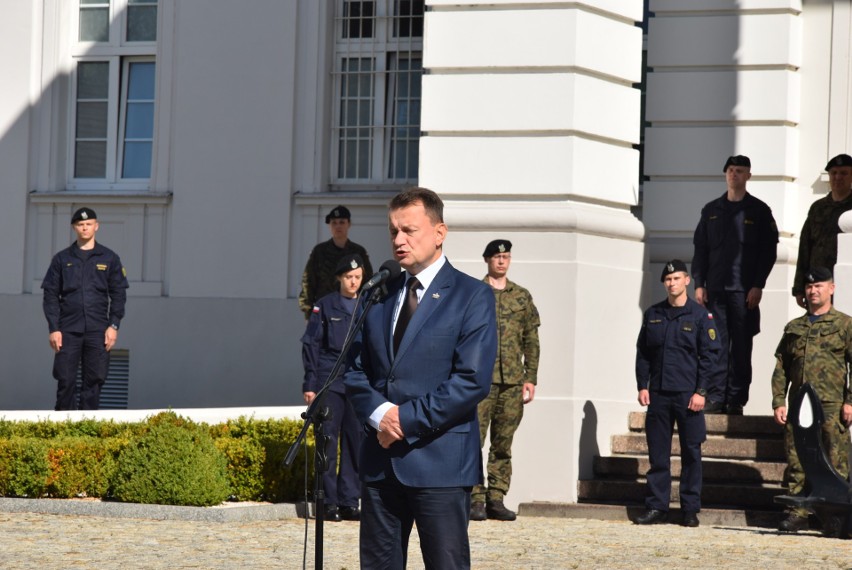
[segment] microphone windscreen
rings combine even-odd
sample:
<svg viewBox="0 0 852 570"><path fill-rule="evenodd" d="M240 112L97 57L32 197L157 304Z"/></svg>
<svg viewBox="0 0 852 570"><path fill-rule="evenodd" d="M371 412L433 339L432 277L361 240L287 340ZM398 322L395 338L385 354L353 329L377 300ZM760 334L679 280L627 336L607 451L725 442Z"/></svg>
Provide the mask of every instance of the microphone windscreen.
<svg viewBox="0 0 852 570"><path fill-rule="evenodd" d="M387 270L389 274L388 280L394 279L402 273L402 269L399 263L393 259L389 259L384 262L380 267L380 271Z"/></svg>

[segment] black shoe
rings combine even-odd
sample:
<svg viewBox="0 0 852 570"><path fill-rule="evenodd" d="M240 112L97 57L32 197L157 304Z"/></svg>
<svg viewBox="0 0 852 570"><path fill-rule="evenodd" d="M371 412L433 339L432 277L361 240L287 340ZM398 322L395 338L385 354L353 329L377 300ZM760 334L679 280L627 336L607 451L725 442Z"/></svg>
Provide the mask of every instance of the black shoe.
<svg viewBox="0 0 852 570"><path fill-rule="evenodd" d="M337 505L329 505L325 507L324 514L324 520L331 522L339 522L342 520Z"/></svg>
<svg viewBox="0 0 852 570"><path fill-rule="evenodd" d="M732 404L727 406L725 413L728 415L736 415L740 416L743 415L743 405Z"/></svg>
<svg viewBox="0 0 852 570"><path fill-rule="evenodd" d="M345 506L341 506L339 509L339 515L342 520L349 521L360 521L360 510L357 506L353 507Z"/></svg>
<svg viewBox="0 0 852 570"><path fill-rule="evenodd" d="M705 414L723 414L727 411L724 403L711 400L707 400L703 409Z"/></svg>
<svg viewBox="0 0 852 570"><path fill-rule="evenodd" d="M831 516L822 521L822 533L825 537L832 538L840 538L841 536L843 521L840 517L835 516Z"/></svg>
<svg viewBox="0 0 852 570"><path fill-rule="evenodd" d="M488 519L507 521L512 521L516 520L516 513L510 510L505 507L502 500L498 501L489 501L486 505L486 514Z"/></svg>
<svg viewBox="0 0 852 570"><path fill-rule="evenodd" d="M797 532L808 528L808 518L791 512L779 525L778 530L784 532Z"/></svg>
<svg viewBox="0 0 852 570"><path fill-rule="evenodd" d="M682 521L681 522L681 526L692 528L698 527L700 523L696 513L687 511L683 513Z"/></svg>
<svg viewBox="0 0 852 570"><path fill-rule="evenodd" d="M656 509L649 509L642 515L641 515L634 520L634 524L643 525L659 524L667 522L668 515L667 511L664 511Z"/></svg>
<svg viewBox="0 0 852 570"><path fill-rule="evenodd" d="M471 505L470 520L475 521L485 521L487 518L485 503L483 502L473 502Z"/></svg>

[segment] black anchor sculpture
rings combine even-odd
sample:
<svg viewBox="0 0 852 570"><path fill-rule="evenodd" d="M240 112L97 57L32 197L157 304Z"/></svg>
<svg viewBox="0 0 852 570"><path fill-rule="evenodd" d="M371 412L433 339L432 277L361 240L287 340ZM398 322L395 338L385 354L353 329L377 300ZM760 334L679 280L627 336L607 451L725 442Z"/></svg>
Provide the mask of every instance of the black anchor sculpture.
<svg viewBox="0 0 852 570"><path fill-rule="evenodd" d="M822 441L822 425L825 420L824 413L818 395L811 384L805 383L791 401L787 422L792 421L795 448L805 473L806 484L802 493L794 496L787 495L775 497L775 501L788 506L806 509L811 512L821 521L824 535L835 537L849 537L852 530L852 485L839 474L827 458Z"/></svg>

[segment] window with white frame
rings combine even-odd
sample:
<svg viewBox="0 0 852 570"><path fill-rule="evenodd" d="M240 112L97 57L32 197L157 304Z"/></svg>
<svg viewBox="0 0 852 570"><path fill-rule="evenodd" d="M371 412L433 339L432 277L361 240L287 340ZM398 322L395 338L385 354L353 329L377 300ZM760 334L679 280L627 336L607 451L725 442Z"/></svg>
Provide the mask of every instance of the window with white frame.
<svg viewBox="0 0 852 570"><path fill-rule="evenodd" d="M337 186L347 187L407 184L416 183L418 174L424 0L336 0L333 129L332 145L333 165L332 178Z"/></svg>
<svg viewBox="0 0 852 570"><path fill-rule="evenodd" d="M72 79L71 143L69 150L69 188L93 190L104 189L147 189L151 173L154 139L154 124L157 24L157 0L79 0L75 24Z"/></svg>

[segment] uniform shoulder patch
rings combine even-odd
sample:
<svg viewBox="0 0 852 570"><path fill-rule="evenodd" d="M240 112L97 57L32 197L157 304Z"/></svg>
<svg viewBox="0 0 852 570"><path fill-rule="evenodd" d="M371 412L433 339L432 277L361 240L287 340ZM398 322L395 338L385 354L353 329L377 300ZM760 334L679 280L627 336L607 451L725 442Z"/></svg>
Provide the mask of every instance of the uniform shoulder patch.
<svg viewBox="0 0 852 570"><path fill-rule="evenodd" d="M717 336L716 333L715 329L711 328L709 329L708 330L708 334L711 340L715 341Z"/></svg>

